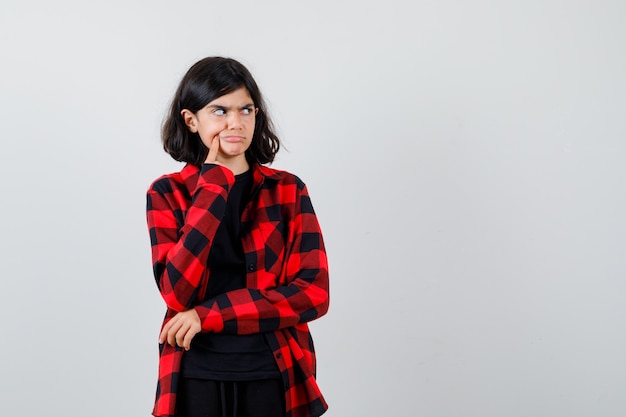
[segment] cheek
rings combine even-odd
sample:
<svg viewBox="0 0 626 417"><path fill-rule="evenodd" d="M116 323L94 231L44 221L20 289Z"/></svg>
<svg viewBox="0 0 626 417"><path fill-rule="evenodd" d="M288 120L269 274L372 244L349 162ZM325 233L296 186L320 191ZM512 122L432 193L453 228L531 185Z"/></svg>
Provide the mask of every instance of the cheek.
<svg viewBox="0 0 626 417"><path fill-rule="evenodd" d="M200 134L199 132L200 139L202 143L203 143L205 147L210 148L211 143L213 139L219 132L213 132L205 131Z"/></svg>
<svg viewBox="0 0 626 417"><path fill-rule="evenodd" d="M198 134L204 145L208 147L215 136L217 135L224 129L214 123L204 123L198 130Z"/></svg>
<svg viewBox="0 0 626 417"><path fill-rule="evenodd" d="M252 120L249 126L249 133L251 138L254 133L256 125L255 120Z"/></svg>

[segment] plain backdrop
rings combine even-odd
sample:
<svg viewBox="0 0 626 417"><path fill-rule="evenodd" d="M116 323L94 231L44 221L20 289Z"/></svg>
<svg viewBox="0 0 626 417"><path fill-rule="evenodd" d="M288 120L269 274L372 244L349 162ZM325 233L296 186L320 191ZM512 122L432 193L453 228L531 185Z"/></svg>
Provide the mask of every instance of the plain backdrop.
<svg viewBox="0 0 626 417"><path fill-rule="evenodd" d="M319 358L318 381L330 405L329 417L369 416L428 417L625 416L626 412L626 193L626 2L619 0L264 1L87 1L1 0L0 5L0 173L2 177L0 259L0 416L149 416L157 378L157 335L165 308L153 280L145 215L145 190L156 177L182 168L160 149L159 128L177 84L190 65L208 55L236 57L251 70L265 95L285 147L272 166L296 173L308 186L325 235L331 270L331 310L311 326Z"/></svg>

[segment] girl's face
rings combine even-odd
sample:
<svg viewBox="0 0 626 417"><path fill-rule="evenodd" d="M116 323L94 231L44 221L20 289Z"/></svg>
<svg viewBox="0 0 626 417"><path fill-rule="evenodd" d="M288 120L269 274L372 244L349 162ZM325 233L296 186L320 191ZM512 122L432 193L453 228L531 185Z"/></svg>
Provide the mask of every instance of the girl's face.
<svg viewBox="0 0 626 417"><path fill-rule="evenodd" d="M218 161L228 164L245 162L245 151L250 147L255 127L255 117L258 110L255 106L246 88L242 87L232 92L219 97L209 103L203 108L194 113L187 109L182 110L181 114L186 124L191 132L198 133L204 145L210 149L211 142L215 137L219 138Z"/></svg>

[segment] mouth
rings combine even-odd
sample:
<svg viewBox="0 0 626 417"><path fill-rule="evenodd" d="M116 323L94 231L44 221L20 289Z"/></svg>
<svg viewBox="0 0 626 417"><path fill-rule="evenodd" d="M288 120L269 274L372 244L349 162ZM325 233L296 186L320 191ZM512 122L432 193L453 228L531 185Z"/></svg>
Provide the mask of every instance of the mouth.
<svg viewBox="0 0 626 417"><path fill-rule="evenodd" d="M228 143L240 143L245 141L245 137L233 135L228 135L230 136L226 136L220 137L220 141L221 140Z"/></svg>

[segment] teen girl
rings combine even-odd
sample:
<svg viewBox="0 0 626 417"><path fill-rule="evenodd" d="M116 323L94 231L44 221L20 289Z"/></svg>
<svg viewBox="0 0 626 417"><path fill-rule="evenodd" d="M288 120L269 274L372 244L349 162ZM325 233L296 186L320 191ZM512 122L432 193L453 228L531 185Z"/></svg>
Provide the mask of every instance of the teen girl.
<svg viewBox="0 0 626 417"><path fill-rule="evenodd" d="M197 417L230 416L249 417L317 417L328 409L315 380L316 358L307 323L325 314L330 303L327 260L320 228L304 183L295 175L264 166L272 161L280 146L257 84L247 69L236 60L210 56L194 64L183 78L177 90L162 130L163 147L175 160L187 163L181 171L160 177L150 187L147 194L147 218L152 250L153 269L157 284L168 308L159 339L160 355L158 384L153 416Z"/></svg>

